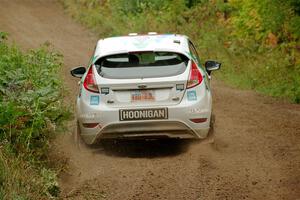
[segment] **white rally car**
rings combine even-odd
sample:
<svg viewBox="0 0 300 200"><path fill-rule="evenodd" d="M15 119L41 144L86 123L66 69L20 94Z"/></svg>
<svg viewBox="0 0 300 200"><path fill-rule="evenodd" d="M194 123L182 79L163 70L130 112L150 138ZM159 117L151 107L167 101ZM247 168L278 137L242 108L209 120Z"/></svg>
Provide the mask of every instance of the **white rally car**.
<svg viewBox="0 0 300 200"><path fill-rule="evenodd" d="M75 77L81 78L80 89L76 104L77 125L81 136L87 144L92 144L100 139L109 138L206 138L211 125L212 115L212 99L209 80L211 71L219 69L221 64L214 61L207 61L204 68L200 63L199 57L193 44L187 36L174 34L160 34L151 33L147 35L129 34L128 36L112 37L98 40L95 51L87 68L83 67L78 67L71 70L71 74Z"/></svg>

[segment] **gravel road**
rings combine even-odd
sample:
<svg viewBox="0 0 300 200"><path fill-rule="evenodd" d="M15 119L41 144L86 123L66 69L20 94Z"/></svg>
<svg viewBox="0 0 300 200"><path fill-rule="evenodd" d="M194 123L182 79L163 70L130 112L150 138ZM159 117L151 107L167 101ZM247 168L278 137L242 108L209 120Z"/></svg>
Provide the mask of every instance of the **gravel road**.
<svg viewBox="0 0 300 200"><path fill-rule="evenodd" d="M215 131L216 137L214 143L171 140L147 141L106 142L93 147L87 147L83 145L78 149L73 140L72 133L74 129L74 121L69 122L69 130L53 144L53 154L68 159L68 168L60 175L61 197L65 199L172 199L202 200L217 199L221 200L228 199L238 200L243 199L274 200L280 199L293 200L300 199L300 106L263 96L251 91L240 90L226 86L221 81L213 80L212 84L214 96L214 110L216 117ZM55 1L47 0L0 0L0 30L10 33L10 40L14 41L24 49L34 48L47 41L51 43L53 47L64 55L64 66L62 73L66 88L70 91L67 99L72 106L78 89L77 80L69 76L69 70L75 66L87 64L97 39L93 33L74 21L64 13L62 6Z"/></svg>

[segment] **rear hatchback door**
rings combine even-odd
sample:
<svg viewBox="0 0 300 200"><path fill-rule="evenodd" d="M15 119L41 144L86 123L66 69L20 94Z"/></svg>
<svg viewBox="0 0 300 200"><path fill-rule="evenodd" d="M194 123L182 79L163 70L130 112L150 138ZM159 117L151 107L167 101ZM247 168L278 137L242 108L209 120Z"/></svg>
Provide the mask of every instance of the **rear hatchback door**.
<svg viewBox="0 0 300 200"><path fill-rule="evenodd" d="M138 107L175 105L181 102L182 97L183 98L189 73L189 59L184 55L172 52L129 52L131 53L111 55L101 58L94 63L97 70L96 79L99 89L102 94L102 98L105 103L111 107Z"/></svg>

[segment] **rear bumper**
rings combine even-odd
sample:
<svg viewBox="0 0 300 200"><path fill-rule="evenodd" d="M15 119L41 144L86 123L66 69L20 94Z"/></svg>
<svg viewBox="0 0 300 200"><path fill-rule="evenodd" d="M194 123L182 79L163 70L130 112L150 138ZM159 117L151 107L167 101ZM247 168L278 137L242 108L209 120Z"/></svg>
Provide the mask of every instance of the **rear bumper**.
<svg viewBox="0 0 300 200"><path fill-rule="evenodd" d="M206 137L210 127L203 129L197 130L193 130L185 124L181 122L175 121L146 121L148 122L142 121L144 122L117 123L111 124L104 127L103 128L97 127L98 131L94 131L93 129L89 129L81 127L81 129L87 129L81 135L84 141L89 144L95 143L99 139L111 139L134 138L174 138L187 139L194 138L198 139Z"/></svg>
<svg viewBox="0 0 300 200"><path fill-rule="evenodd" d="M89 144L95 143L98 139L107 138L159 138L163 137L172 138L199 138L199 139L207 137L210 126L211 108L211 95L205 91L199 91L202 95L195 101L189 101L186 96L182 100L178 105L162 106L159 108L168 108L168 119L152 120L121 121L119 120L119 110L124 108L118 108L110 107L104 103L97 105L90 105L88 101L80 99L77 100L76 114L80 127L81 135L84 141ZM83 126L83 123L99 123L99 125L94 128L87 128ZM206 122L196 123L191 121L190 119L196 119L199 118L207 118ZM149 106L150 107L131 107L126 109L133 109L140 108L138 109L153 108Z"/></svg>

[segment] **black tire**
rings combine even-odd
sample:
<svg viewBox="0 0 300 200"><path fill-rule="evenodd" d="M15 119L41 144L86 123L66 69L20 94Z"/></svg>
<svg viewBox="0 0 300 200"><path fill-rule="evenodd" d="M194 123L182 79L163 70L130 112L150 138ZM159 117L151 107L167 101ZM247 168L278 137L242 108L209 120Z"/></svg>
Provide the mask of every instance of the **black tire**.
<svg viewBox="0 0 300 200"><path fill-rule="evenodd" d="M83 142L81 137L80 132L79 122L77 120L76 125L73 132L73 140L74 144L76 147L76 148L80 150L82 148Z"/></svg>
<svg viewBox="0 0 300 200"><path fill-rule="evenodd" d="M206 139L205 140L206 144L207 143L213 144L215 141L215 136L214 132L215 132L214 128L215 122L215 115L213 114L211 115L210 124L210 128Z"/></svg>

